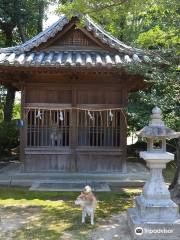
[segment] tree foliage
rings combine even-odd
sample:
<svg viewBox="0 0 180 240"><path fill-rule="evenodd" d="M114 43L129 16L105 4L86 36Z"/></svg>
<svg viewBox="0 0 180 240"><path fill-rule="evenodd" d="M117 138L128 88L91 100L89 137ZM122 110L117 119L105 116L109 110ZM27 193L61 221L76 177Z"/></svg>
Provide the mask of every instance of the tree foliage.
<svg viewBox="0 0 180 240"><path fill-rule="evenodd" d="M3 34L6 34L6 31L11 30L13 39L11 40L13 41L8 44L8 46L17 44L23 42L28 39L32 37L42 30L42 20L45 16L44 15L44 10L47 5L48 5L48 1L46 0L0 0L0 28Z"/></svg>
<svg viewBox="0 0 180 240"><path fill-rule="evenodd" d="M0 0L0 47L9 47L24 42L28 39L31 38L42 30L43 19L45 18L45 10L48 5L51 1L45 0ZM15 95L15 89L10 86L6 86L6 98L0 101L4 109L4 120L8 122L11 121L13 114L13 107Z"/></svg>
<svg viewBox="0 0 180 240"><path fill-rule="evenodd" d="M79 14L81 13L90 15L95 20L99 22L108 31L123 41L132 46L146 49L154 54L160 54L170 63L169 68L161 69L158 66L153 68L153 71L146 80L150 82L151 86L148 90L130 94L129 98L128 113L129 131L135 131L140 129L147 123L153 106L157 105L162 108L164 115L164 119L169 126L178 130L180 127L180 100L179 96L180 90L180 80L178 72L179 58L179 51L180 33L179 29L180 19L180 6L178 0L146 0L148 1L132 0L127 1L121 0L101 1L95 0L89 1L78 0L74 1L64 1L64 4L60 4L58 11L66 13L70 17L75 14ZM145 77L149 69L143 69ZM139 72L138 66L134 71Z"/></svg>
<svg viewBox="0 0 180 240"><path fill-rule="evenodd" d="M8 153L10 150L11 149L16 147L19 143L19 134L18 127L16 125L16 121L13 121L9 122L4 122L0 123L0 155L6 153Z"/></svg>

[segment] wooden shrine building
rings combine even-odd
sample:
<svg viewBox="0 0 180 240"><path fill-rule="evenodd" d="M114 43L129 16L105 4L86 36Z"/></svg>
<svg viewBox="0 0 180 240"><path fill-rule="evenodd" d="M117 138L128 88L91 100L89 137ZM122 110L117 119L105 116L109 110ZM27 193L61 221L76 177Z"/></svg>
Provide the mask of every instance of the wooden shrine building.
<svg viewBox="0 0 180 240"><path fill-rule="evenodd" d="M18 46L0 49L0 80L2 84L13 86L22 93L22 100L21 153L21 159L25 172L120 172L125 171L126 161L126 118L123 110L128 104L128 93L146 87L143 76L128 73L128 64L148 64L153 60L141 50L130 47L116 39L95 23L88 16L84 16L84 26L78 24L80 18L74 17L69 20L66 16L62 16L56 23L30 40Z"/></svg>

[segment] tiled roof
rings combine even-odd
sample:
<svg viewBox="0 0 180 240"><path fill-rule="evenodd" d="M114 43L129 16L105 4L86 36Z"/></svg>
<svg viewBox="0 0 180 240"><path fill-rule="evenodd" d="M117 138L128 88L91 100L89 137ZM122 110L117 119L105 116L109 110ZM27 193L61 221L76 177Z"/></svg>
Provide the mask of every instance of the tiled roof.
<svg viewBox="0 0 180 240"><path fill-rule="evenodd" d="M161 62L161 58L148 55L142 50L130 47L120 41L112 36L107 32L100 26L92 21L92 19L87 16L83 17L86 29L94 33L92 34L99 39L104 43L117 50L117 55L115 52L114 54L97 50L93 51L84 50L80 51L62 51L66 49L56 51L44 52L46 51L33 52L33 48L37 47L41 44L48 41L48 39L53 38L58 32L62 30L65 25L69 23L68 18L63 14L58 21L44 31L40 33L36 36L30 40L20 45L14 47L4 48L0 48L0 65L11 66L69 66L101 66L121 66L130 63L138 63Z"/></svg>
<svg viewBox="0 0 180 240"><path fill-rule="evenodd" d="M0 53L0 65L11 66L32 66L36 67L40 66L59 67L74 66L91 67L95 66L118 67L132 63L147 63L151 61L148 56L143 56L139 57L138 55L134 54L130 57L129 55L123 54L110 54L105 52L75 51L59 51L57 52L53 51L49 52L45 52L41 51L41 52L18 53Z"/></svg>
<svg viewBox="0 0 180 240"><path fill-rule="evenodd" d="M33 38L20 45L18 45L14 47L4 48L0 49L0 53L3 52L26 52L31 50L32 48L37 47L41 44L45 42L50 38L54 37L58 32L62 30L65 25L69 23L70 20L64 15L62 16L61 16L59 20L42 32L37 35ZM133 53L137 52L138 53L143 53L143 51L142 50L133 48L123 43L114 37L109 33L105 31L102 27L95 23L94 22L89 16L85 16L83 17L85 26L86 27L88 31L92 31L94 35L98 38L103 42L107 44L111 47L116 49L120 51L128 51Z"/></svg>

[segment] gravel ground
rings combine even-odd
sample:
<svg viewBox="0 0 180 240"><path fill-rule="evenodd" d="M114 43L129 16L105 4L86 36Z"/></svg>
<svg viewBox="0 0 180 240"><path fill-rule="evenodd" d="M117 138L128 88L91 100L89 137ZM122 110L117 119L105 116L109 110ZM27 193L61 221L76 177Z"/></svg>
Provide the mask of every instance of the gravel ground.
<svg viewBox="0 0 180 240"><path fill-rule="evenodd" d="M131 240L130 234L129 233L129 229L127 223L127 218L126 213L120 213L122 214L114 215L108 220L103 222L105 223L103 224L96 229L92 234L92 240Z"/></svg>
<svg viewBox="0 0 180 240"><path fill-rule="evenodd" d="M16 235L15 233L22 228L31 228L32 223L40 218L41 212L41 208L37 207L24 207L18 208L20 207L6 207L0 208L0 240L14 240ZM107 220L102 221L100 225L94 230L90 234L90 236L87 236L87 240L131 240L129 233L129 229L128 229L126 213L122 213L120 214L114 215ZM73 234L66 232L59 240L68 240L73 239ZM21 236L18 240L22 239Z"/></svg>

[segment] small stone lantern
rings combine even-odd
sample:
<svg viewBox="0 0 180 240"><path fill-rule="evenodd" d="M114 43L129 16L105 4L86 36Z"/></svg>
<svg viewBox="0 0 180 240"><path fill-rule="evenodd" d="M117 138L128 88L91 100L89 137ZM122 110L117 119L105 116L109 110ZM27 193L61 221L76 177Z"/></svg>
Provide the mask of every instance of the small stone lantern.
<svg viewBox="0 0 180 240"><path fill-rule="evenodd" d="M140 156L145 160L150 170L150 177L144 186L143 190L142 195L136 198L136 207L128 209L128 222L131 232L133 239L140 239L147 240L152 239L173 240L180 239L180 222L179 209L177 205L172 201L170 197L170 193L164 181L162 173L162 169L166 168L166 164L174 159L174 154L166 152L166 139L177 138L180 134L165 126L164 122L162 120L161 110L156 106L152 111L151 120L148 126L146 126L139 132L139 136L147 139L147 151L140 152Z"/></svg>

